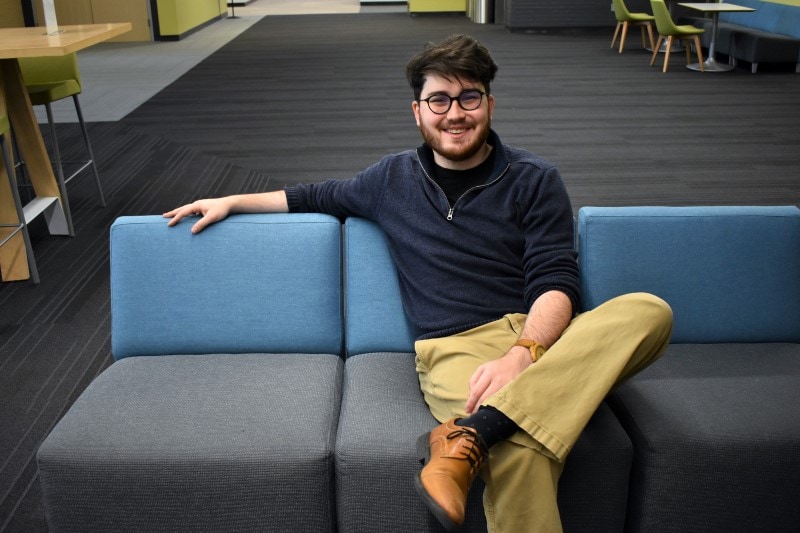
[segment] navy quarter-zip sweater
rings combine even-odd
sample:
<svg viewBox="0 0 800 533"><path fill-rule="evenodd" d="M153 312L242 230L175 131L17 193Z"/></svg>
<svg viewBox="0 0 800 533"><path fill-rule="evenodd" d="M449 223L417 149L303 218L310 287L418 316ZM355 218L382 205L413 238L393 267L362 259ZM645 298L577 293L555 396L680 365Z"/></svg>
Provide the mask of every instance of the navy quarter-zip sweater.
<svg viewBox="0 0 800 533"><path fill-rule="evenodd" d="M493 130L488 140L496 152L494 168L487 183L468 190L451 205L441 189L432 178L433 154L428 146L387 156L351 179L329 181L285 188L290 212L322 212L344 219L352 215L376 221L387 234L390 250L397 267L403 305L408 316L424 338L451 335L496 320L509 313L527 313L538 296L550 290L560 290L570 298L575 312L579 308L580 293L571 204L558 170L551 164L529 152L503 145Z"/></svg>

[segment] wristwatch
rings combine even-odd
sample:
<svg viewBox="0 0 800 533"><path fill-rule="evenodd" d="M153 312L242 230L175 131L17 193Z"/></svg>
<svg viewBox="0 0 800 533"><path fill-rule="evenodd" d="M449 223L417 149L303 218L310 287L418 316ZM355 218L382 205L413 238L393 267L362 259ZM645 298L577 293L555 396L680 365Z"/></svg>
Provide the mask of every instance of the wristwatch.
<svg viewBox="0 0 800 533"><path fill-rule="evenodd" d="M546 349L544 346L533 340L525 339L518 339L514 346L521 346L529 349L531 358L534 363L538 361L546 351Z"/></svg>

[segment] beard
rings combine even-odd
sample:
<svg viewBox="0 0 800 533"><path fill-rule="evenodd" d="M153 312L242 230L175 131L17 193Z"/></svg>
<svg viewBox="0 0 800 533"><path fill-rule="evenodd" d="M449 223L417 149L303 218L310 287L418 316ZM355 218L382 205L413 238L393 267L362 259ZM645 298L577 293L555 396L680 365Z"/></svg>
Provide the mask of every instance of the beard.
<svg viewBox="0 0 800 533"><path fill-rule="evenodd" d="M479 124L470 126L472 137L461 142L442 141L446 134L439 127L427 126L424 123L420 124L419 128L424 141L436 153L450 161L458 162L465 161L476 155L484 146L488 138L491 124L491 120L487 120L484 124ZM446 124L444 129L451 128L456 129L461 127L461 125Z"/></svg>

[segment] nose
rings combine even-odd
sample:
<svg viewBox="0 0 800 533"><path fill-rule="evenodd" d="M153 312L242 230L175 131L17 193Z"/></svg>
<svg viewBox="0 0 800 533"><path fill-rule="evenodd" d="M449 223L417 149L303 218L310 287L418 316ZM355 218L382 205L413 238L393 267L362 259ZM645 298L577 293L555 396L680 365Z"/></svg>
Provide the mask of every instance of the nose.
<svg viewBox="0 0 800 533"><path fill-rule="evenodd" d="M457 119L465 116L466 113L461 106L459 101L457 99L452 101L451 106L447 113L447 118L452 120L453 119Z"/></svg>

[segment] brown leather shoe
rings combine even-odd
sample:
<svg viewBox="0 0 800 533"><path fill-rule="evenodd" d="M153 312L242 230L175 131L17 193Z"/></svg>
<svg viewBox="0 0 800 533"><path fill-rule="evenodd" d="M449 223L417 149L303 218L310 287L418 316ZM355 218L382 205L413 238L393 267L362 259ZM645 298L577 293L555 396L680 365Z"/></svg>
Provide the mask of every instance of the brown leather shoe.
<svg viewBox="0 0 800 533"><path fill-rule="evenodd" d="M419 438L417 442L417 449L425 468L415 477L415 486L429 509L449 532L455 530L464 522L466 501L470 485L488 454L488 450L480 437L474 429L456 425L457 419L452 419Z"/></svg>

